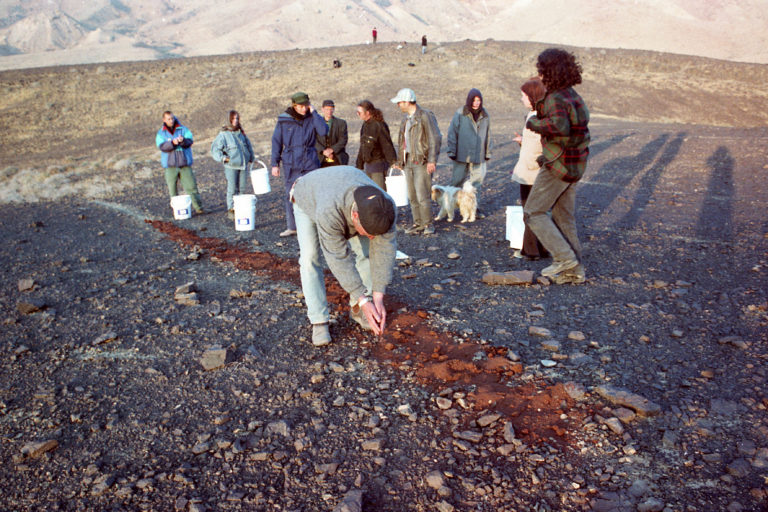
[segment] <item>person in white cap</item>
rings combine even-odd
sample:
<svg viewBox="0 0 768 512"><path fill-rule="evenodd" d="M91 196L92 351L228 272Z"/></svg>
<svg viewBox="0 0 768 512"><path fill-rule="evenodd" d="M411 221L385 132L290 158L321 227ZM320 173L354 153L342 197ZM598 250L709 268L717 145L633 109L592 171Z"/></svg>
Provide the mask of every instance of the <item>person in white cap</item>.
<svg viewBox="0 0 768 512"><path fill-rule="evenodd" d="M406 115L401 122L398 139L398 167L404 171L408 189L408 195L414 224L404 231L408 234L415 234L419 232L426 234L434 234L431 211L431 197L432 175L436 169L442 138L435 115L431 111L421 108L416 102L416 95L412 89L402 88L392 100Z"/></svg>

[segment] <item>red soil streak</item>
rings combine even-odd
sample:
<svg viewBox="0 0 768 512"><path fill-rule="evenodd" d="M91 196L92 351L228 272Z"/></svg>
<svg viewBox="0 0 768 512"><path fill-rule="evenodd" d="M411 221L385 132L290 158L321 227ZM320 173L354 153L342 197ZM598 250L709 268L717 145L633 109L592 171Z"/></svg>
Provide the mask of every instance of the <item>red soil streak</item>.
<svg viewBox="0 0 768 512"><path fill-rule="evenodd" d="M407 305L388 296L388 330L378 341L347 323L341 323L342 333L370 346L373 357L398 367L407 360L421 383L437 391L450 387L455 391L472 390L465 397L471 408L479 413L497 412L512 422L517 433L530 442L546 441L562 446L570 443L569 421L579 425L585 413L573 407L574 403L561 384L550 385L542 380L535 380L522 384L514 377L523 371L522 365L505 358L507 349L470 342L459 342L451 332L438 332L428 323L429 314L423 311L410 311ZM249 251L241 247L231 246L221 239L199 236L193 231L179 227L167 221L148 221L153 227L181 245L199 248L222 261L232 262L237 268L268 276L274 280L300 285L299 265L296 259L280 258L267 252ZM326 284L329 306L343 312L349 309L348 295L330 273L326 271ZM560 415L567 413L569 420L561 420Z"/></svg>

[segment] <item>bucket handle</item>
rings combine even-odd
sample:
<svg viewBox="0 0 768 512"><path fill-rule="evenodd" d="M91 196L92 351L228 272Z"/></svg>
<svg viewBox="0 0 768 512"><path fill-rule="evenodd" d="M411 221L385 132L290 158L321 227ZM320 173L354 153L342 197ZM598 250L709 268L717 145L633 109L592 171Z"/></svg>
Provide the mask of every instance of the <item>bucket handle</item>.
<svg viewBox="0 0 768 512"><path fill-rule="evenodd" d="M403 177L404 175L404 171L393 166L392 166L388 169L387 176L387 177L392 176L392 172L395 171L399 171Z"/></svg>
<svg viewBox="0 0 768 512"><path fill-rule="evenodd" d="M255 162L257 162L261 165L261 169L267 169L267 167L265 163L261 160L255 160ZM251 167L252 169L254 168L252 167Z"/></svg>

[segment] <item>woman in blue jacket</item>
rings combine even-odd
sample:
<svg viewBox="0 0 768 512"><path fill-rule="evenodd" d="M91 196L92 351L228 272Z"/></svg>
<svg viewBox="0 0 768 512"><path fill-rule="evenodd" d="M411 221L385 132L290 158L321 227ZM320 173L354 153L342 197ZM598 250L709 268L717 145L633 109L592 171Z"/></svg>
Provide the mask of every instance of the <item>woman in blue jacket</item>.
<svg viewBox="0 0 768 512"><path fill-rule="evenodd" d="M281 238L296 235L296 224L291 201L289 195L294 182L301 176L320 167L320 163L315 147L316 137L328 135L328 126L323 117L314 110L306 93L298 92L291 97L292 105L284 112L279 115L272 138L272 146L271 159L272 175L276 177L280 175L280 167L282 163L285 188L285 194L284 198L287 226L286 230L280 233Z"/></svg>
<svg viewBox="0 0 768 512"><path fill-rule="evenodd" d="M233 195L247 193L248 173L249 168L255 157L251 143L241 126L239 113L231 109L228 116L229 123L222 128L211 146L211 155L213 159L224 164L225 177L227 181L226 204L230 218L234 217Z"/></svg>

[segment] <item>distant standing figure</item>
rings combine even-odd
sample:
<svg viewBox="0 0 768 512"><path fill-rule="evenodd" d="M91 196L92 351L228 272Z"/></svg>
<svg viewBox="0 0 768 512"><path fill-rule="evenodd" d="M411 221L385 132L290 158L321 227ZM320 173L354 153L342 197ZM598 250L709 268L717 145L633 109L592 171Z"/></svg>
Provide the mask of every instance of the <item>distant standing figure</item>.
<svg viewBox="0 0 768 512"><path fill-rule="evenodd" d="M427 46L427 36L425 35L423 35L421 41L421 51L422 55L425 54Z"/></svg>
<svg viewBox="0 0 768 512"><path fill-rule="evenodd" d="M170 197L177 196L177 180L180 180L184 190L191 198L192 205L196 212L200 214L204 213L193 170L192 171L193 157L191 147L193 143L193 134L189 129L181 124L171 111L164 111L163 116L163 125L157 132L155 142L161 153L161 163L165 171L165 178Z"/></svg>
<svg viewBox="0 0 768 512"><path fill-rule="evenodd" d="M347 165L349 161L349 156L345 149L348 139L347 121L334 116L335 108L335 103L328 99L323 101L322 107L323 117L328 127L328 135L318 135L315 146L318 153L318 157L321 163L321 167L333 165Z"/></svg>
<svg viewBox="0 0 768 512"><path fill-rule="evenodd" d="M542 156L538 159L542 166L524 208L524 220L553 257L553 264L540 271L543 276L552 278L558 284L569 282L580 283L585 281L585 269L580 261L581 249L574 218L576 194L574 184L580 180L586 168L589 151L590 135L588 127L589 112L583 100L572 86L581 83L581 68L573 54L561 49L551 48L542 52L538 57L536 66L540 77L547 90L545 97L536 104L537 115L527 119L526 128L540 134L542 141ZM547 213L551 209L551 218Z"/></svg>
<svg viewBox="0 0 768 512"><path fill-rule="evenodd" d="M486 175L487 161L491 156L490 118L487 111L483 106L483 100L481 92L473 87L468 93L465 104L456 111L449 126L447 138L447 154L453 161L453 168L451 185L455 187L461 187L468 179L478 191Z"/></svg>
<svg viewBox="0 0 768 512"><path fill-rule="evenodd" d="M279 236L288 237L296 234L296 223L292 204L289 195L293 183L300 177L320 167L320 163L315 146L318 135L325 136L328 132L328 127L325 121L314 109L307 94L302 92L297 92L291 98L292 105L279 115L272 137L271 159L272 175L276 177L280 175L280 167L282 163L285 188L284 201L287 227Z"/></svg>
<svg viewBox="0 0 768 512"><path fill-rule="evenodd" d="M513 170L512 180L519 183L521 203L524 208L529 195L541 167L537 159L542 155L541 135L525 127L522 134L515 133L514 141L521 145L519 158ZM533 77L525 82L521 87L521 101L528 110L526 121L536 116L535 105L545 97L546 89L539 77ZM522 250L515 250L515 257L521 258L525 256L529 259L534 260L548 256L547 251L527 224L524 230Z"/></svg>
<svg viewBox="0 0 768 512"><path fill-rule="evenodd" d="M372 30L372 39L374 44L376 44L377 40L377 30L375 26Z"/></svg>
<svg viewBox="0 0 768 512"><path fill-rule="evenodd" d="M360 146L356 162L356 167L363 170L379 187L385 190L385 174L391 165L396 163L397 157L388 126L384 120L382 112L378 109L368 100L362 100L357 107L357 114L363 123L360 130Z"/></svg>
<svg viewBox="0 0 768 512"><path fill-rule="evenodd" d="M396 104L405 115L400 125L398 140L398 167L404 170L408 191L408 197L414 224L405 230L408 235L420 232L427 235L435 233L432 223L431 206L431 198L432 176L436 169L442 138L435 115L430 111L421 108L416 102L416 96L413 90L404 87L390 100Z"/></svg>
<svg viewBox="0 0 768 512"><path fill-rule="evenodd" d="M254 161L255 157L250 140L246 135L240 122L240 115L236 110L230 110L228 116L228 124L223 126L211 146L211 157L216 161L224 164L224 170L227 183L226 202L229 217L234 219L234 209L233 196L239 194L246 194L248 186L248 175L250 164Z"/></svg>

